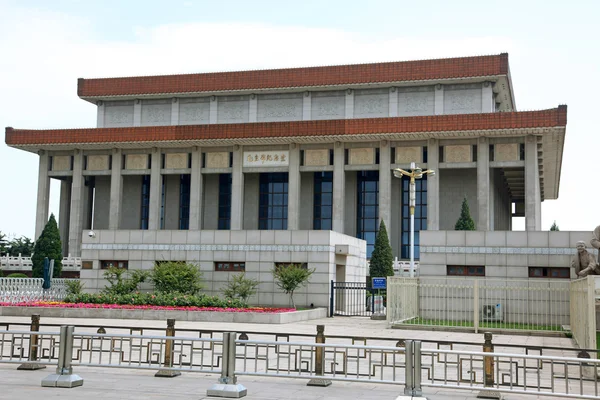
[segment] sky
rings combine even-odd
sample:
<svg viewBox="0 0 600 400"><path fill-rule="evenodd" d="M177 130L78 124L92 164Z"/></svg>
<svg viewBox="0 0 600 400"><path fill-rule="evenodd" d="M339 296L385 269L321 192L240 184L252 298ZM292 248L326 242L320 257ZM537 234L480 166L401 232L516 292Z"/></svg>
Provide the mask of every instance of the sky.
<svg viewBox="0 0 600 400"><path fill-rule="evenodd" d="M508 53L516 104L519 111L554 108L561 104L568 104L568 122L558 200L547 200L542 203L542 229L547 231L555 220L561 230L590 231L600 223L600 134L597 120L600 65L600 34L596 26L600 16L600 1L506 1L502 2L464 1L359 1L347 0L259 1L231 0L213 1L31 0L0 0L0 127L33 129L96 127L96 106L77 98L77 77L85 78L207 72L409 60ZM37 155L8 147L0 140L0 231L11 236L34 236L38 164ZM58 215L60 184L52 183L50 211ZM523 221L515 221L514 227L522 229Z"/></svg>

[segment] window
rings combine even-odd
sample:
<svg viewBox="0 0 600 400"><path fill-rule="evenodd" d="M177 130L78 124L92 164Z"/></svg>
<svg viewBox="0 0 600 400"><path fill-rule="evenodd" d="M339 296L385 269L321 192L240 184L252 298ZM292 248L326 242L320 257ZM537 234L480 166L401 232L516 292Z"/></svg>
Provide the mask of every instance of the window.
<svg viewBox="0 0 600 400"><path fill-rule="evenodd" d="M182 264L186 264L186 261L176 260L155 260L155 265L161 265L167 263L173 263Z"/></svg>
<svg viewBox="0 0 600 400"><path fill-rule="evenodd" d="M378 195L379 171L358 171L357 176L357 238L364 239L367 243L367 258L370 258L374 249L374 245L378 227Z"/></svg>
<svg viewBox="0 0 600 400"><path fill-rule="evenodd" d="M447 265L447 276L485 276L485 266L457 266Z"/></svg>
<svg viewBox="0 0 600 400"><path fill-rule="evenodd" d="M142 185L141 208L141 230L148 230L149 214L149 210L150 188L150 175L142 175Z"/></svg>
<svg viewBox="0 0 600 400"><path fill-rule="evenodd" d="M102 260L104 261L100 261L100 268L103 269L107 269L115 267L122 269L128 269L128 261L108 260Z"/></svg>
<svg viewBox="0 0 600 400"><path fill-rule="evenodd" d="M414 229L415 233L414 240L414 256L417 261L420 257L420 238L419 231L427 229L427 179L424 175L423 178L415 180L416 198L416 203L414 219ZM402 181L402 224L401 247L401 258L406 259L410 259L410 201L409 203L410 180L403 178Z"/></svg>
<svg viewBox="0 0 600 400"><path fill-rule="evenodd" d="M180 185L179 208L179 230L188 230L189 228L190 197L190 190L191 178L190 174L181 174L180 177Z"/></svg>
<svg viewBox="0 0 600 400"><path fill-rule="evenodd" d="M259 204L259 230L283 230L287 229L288 201L288 173L260 173Z"/></svg>
<svg viewBox="0 0 600 400"><path fill-rule="evenodd" d="M214 270L217 271L230 272L234 272L245 271L245 262L215 262L214 265Z"/></svg>
<svg viewBox="0 0 600 400"><path fill-rule="evenodd" d="M219 189L218 230L230 230L231 214L231 207L232 185L232 173L228 173L224 174L219 174Z"/></svg>
<svg viewBox="0 0 600 400"><path fill-rule="evenodd" d="M293 264L294 265L299 266L303 269L308 269L308 264L306 263L302 263L284 262L275 262L275 268L277 269L282 268L286 268L291 265Z"/></svg>
<svg viewBox="0 0 600 400"><path fill-rule="evenodd" d="M318 172L314 173L314 192L313 215L313 230L332 230L332 208L333 186L333 172Z"/></svg>
<svg viewBox="0 0 600 400"><path fill-rule="evenodd" d="M529 267L529 278L549 278L566 279L570 279L570 268L566 267Z"/></svg>

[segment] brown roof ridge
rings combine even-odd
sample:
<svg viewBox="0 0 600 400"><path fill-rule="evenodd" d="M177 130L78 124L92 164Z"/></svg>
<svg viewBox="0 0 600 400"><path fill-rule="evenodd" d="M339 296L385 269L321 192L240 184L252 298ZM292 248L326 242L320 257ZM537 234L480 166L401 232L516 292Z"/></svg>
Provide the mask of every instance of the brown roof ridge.
<svg viewBox="0 0 600 400"><path fill-rule="evenodd" d="M411 81L489 76L508 75L508 53L489 55L371 63L255 70L142 76L78 79L78 96L83 97L91 97L154 94L189 93L197 93L214 91L255 90L274 88L322 86L368 83Z"/></svg>
<svg viewBox="0 0 600 400"><path fill-rule="evenodd" d="M177 125L142 127L63 129L39 130L15 129L11 127L5 128L5 140L8 145L18 145L77 143L145 142L179 140L241 139L256 138L323 136L394 133L460 131L561 127L566 126L567 118L567 106L561 105L556 108L546 110L492 113L380 118L336 120L318 120L279 122L265 122L234 124Z"/></svg>

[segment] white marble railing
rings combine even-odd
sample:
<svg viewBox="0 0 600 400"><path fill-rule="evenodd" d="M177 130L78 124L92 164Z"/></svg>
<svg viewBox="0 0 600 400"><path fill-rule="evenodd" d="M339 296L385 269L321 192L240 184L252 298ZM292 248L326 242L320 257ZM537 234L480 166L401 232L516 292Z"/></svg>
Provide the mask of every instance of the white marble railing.
<svg viewBox="0 0 600 400"><path fill-rule="evenodd" d="M7 255L8 256L0 256L0 269L14 271L32 271L33 265L31 257L23 257L20 255L16 257L12 257ZM69 253L68 257L64 257L62 260L62 271L79 271L81 268L81 257L72 257Z"/></svg>
<svg viewBox="0 0 600 400"><path fill-rule="evenodd" d="M31 270L33 265L32 262L31 257L22 257L19 253L19 256L15 257L8 256L8 255L4 256L0 256L0 269L15 271L27 271Z"/></svg>
<svg viewBox="0 0 600 400"><path fill-rule="evenodd" d="M401 277L410 277L410 261L401 261L396 257L394 260L393 265L394 275ZM419 261L414 261L414 276L419 276Z"/></svg>
<svg viewBox="0 0 600 400"><path fill-rule="evenodd" d="M41 278L0 278L0 303L8 303L12 304L24 302L41 301L59 301L64 299L67 294L67 282L71 279L64 279L58 278L52 279L50 289L43 289L44 280Z"/></svg>

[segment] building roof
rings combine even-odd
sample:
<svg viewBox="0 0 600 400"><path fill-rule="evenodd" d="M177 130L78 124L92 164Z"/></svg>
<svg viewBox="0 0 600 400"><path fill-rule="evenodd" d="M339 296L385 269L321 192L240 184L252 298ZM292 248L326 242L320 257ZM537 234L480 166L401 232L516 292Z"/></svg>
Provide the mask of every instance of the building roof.
<svg viewBox="0 0 600 400"><path fill-rule="evenodd" d="M249 145L297 143L330 143L336 141L413 140L434 138L445 139L486 136L491 137L537 135L539 143L538 158L542 177L544 198L553 199L558 197L559 181L567 119L567 107L562 105L557 108L537 111L426 116L360 119L328 120L228 124L159 126L145 127L99 128L44 130L34 130L6 128L5 141L8 146L34 152L41 150L57 150L168 147L240 145Z"/></svg>
<svg viewBox="0 0 600 400"><path fill-rule="evenodd" d="M103 143L107 144L132 142L143 143L170 141L207 141L230 140L242 142L247 139L258 141L278 138L299 139L309 137L318 137L330 142L332 136L337 138L355 135L397 134L474 131L482 131L508 129L566 127L567 106L560 106L557 108L537 111L425 116L357 119L249 123L227 124L157 126L40 130L16 129L8 126L5 130L6 144L12 147L42 146L46 145Z"/></svg>
<svg viewBox="0 0 600 400"><path fill-rule="evenodd" d="M509 75L508 53L496 55L411 61L331 66L228 72L150 76L89 79L80 78L78 82L78 95L85 99L151 95L209 93L295 88L309 88L335 86L388 83L455 80L486 77L493 78Z"/></svg>

